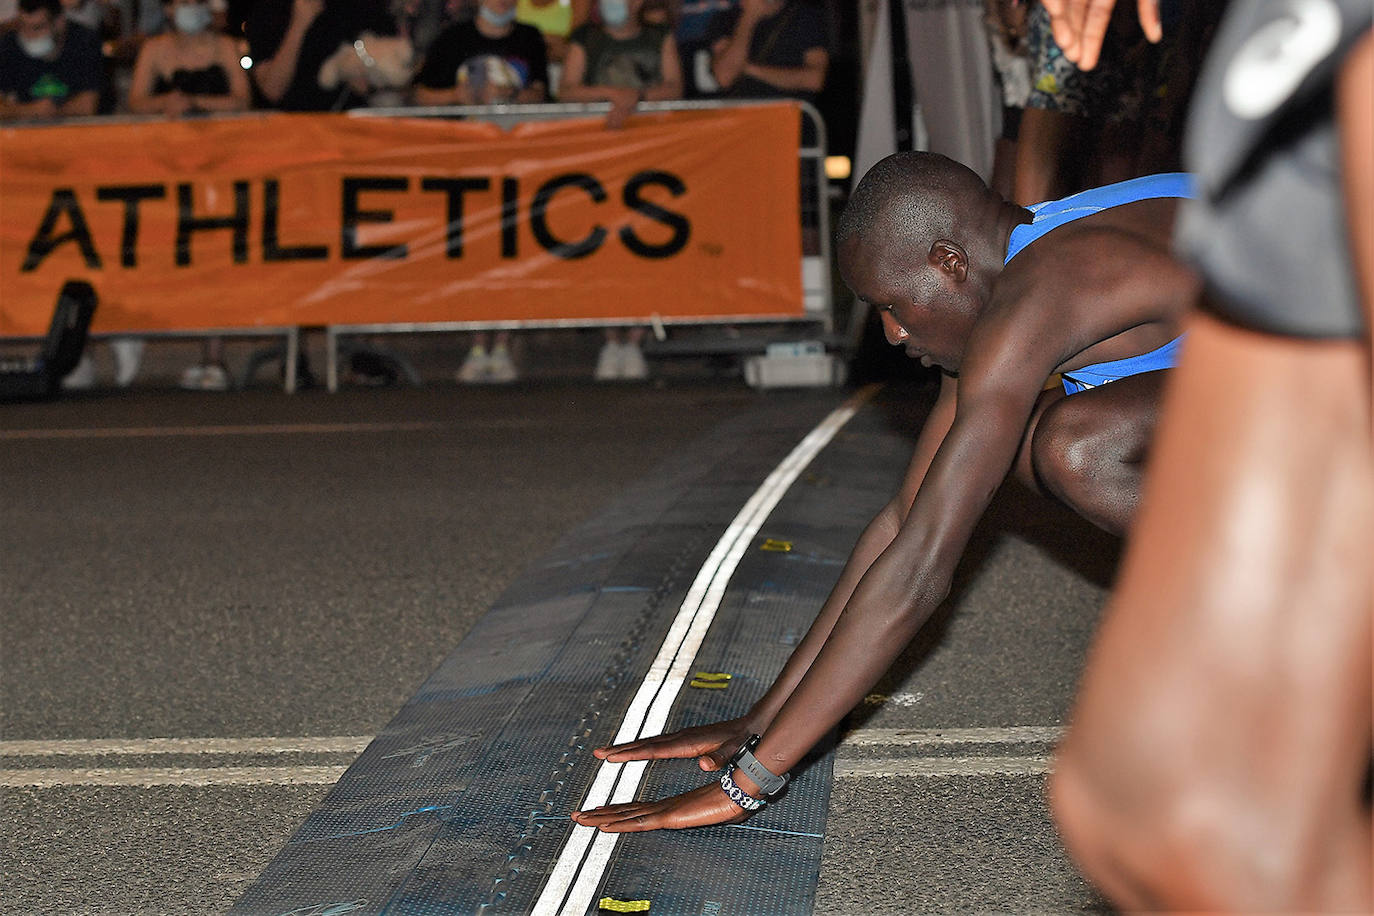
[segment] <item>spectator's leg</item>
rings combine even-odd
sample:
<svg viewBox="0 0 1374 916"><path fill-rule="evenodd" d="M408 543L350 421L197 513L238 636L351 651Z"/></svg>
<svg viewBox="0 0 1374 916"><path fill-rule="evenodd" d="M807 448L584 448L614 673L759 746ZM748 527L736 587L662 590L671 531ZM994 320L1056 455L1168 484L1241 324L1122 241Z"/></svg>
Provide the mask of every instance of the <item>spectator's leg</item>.
<svg viewBox="0 0 1374 916"><path fill-rule="evenodd" d="M643 326L637 326L626 329L620 353L620 378L637 380L647 378L648 374L648 368L642 350L642 342L646 334L647 328Z"/></svg>
<svg viewBox="0 0 1374 916"><path fill-rule="evenodd" d="M1078 116L1042 108L1027 107L1022 117L1018 138L1015 163L1014 202L1023 206L1059 198L1081 189L1075 176L1076 164L1080 157L1082 140L1088 127L1087 121Z"/></svg>
<svg viewBox="0 0 1374 916"><path fill-rule="evenodd" d="M489 350L491 342L491 335L487 332L477 332L473 335L471 345L463 363L455 374L455 378L459 383L466 384L480 382L486 380L490 361Z"/></svg>
<svg viewBox="0 0 1374 916"><path fill-rule="evenodd" d="M604 331L604 341L594 371L594 378L599 381L613 380L621 377L621 369L624 333L621 328L607 327Z"/></svg>
<svg viewBox="0 0 1374 916"><path fill-rule="evenodd" d="M488 361L487 380L499 383L507 383L516 381L519 375L510 352L511 334L506 330L502 330L495 333Z"/></svg>

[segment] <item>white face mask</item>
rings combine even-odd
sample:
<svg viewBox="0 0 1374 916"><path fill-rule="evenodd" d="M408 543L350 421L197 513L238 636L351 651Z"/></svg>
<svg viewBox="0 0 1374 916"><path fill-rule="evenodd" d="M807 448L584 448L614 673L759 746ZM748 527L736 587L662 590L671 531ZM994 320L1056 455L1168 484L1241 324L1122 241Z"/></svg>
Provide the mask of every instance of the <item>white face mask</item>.
<svg viewBox="0 0 1374 916"><path fill-rule="evenodd" d="M599 10L603 21L606 25L615 28L623 25L629 20L629 5L627 0L599 0Z"/></svg>
<svg viewBox="0 0 1374 916"><path fill-rule="evenodd" d="M193 35L203 32L210 24L212 20L212 14L207 4L200 3L178 5L173 12L173 23L177 31L187 35Z"/></svg>
<svg viewBox="0 0 1374 916"><path fill-rule="evenodd" d="M66 9L63 14L65 18L91 29L99 29L104 15L104 11L101 5L93 0L87 0L75 7Z"/></svg>
<svg viewBox="0 0 1374 916"><path fill-rule="evenodd" d="M498 28L502 28L508 25L514 21L516 17L516 9L513 7L503 12L495 12L484 4L479 7L478 14L481 18L489 24Z"/></svg>
<svg viewBox="0 0 1374 916"><path fill-rule="evenodd" d="M38 59L46 58L52 54L57 46L51 31L43 35L34 37L17 36L21 48L25 54L31 58Z"/></svg>

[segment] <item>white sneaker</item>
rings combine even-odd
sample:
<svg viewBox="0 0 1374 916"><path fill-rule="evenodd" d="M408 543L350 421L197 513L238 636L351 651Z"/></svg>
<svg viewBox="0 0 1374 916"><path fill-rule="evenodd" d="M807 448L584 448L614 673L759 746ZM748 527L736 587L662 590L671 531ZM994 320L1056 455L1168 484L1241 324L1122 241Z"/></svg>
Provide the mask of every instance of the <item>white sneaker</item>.
<svg viewBox="0 0 1374 916"><path fill-rule="evenodd" d="M93 387L95 382L95 369L93 360L88 353L83 353L76 367L66 376L61 380L61 388L69 390L88 389Z"/></svg>
<svg viewBox="0 0 1374 916"><path fill-rule="evenodd" d="M455 374L455 378L459 383L468 384L484 381L488 373L489 358L485 348L481 346L474 346L470 350L461 367Z"/></svg>
<svg viewBox="0 0 1374 916"><path fill-rule="evenodd" d="M227 391L231 385L228 374L224 367L216 364L211 364L202 367L203 371L200 383L201 390L212 391Z"/></svg>
<svg viewBox="0 0 1374 916"><path fill-rule="evenodd" d="M493 349L488 360L485 380L494 383L510 383L518 380L518 372L506 347L498 346Z"/></svg>
<svg viewBox="0 0 1374 916"><path fill-rule="evenodd" d="M140 337L122 337L110 339L110 346L114 357L116 385L121 388L129 387L140 369L146 341Z"/></svg>
<svg viewBox="0 0 1374 916"><path fill-rule="evenodd" d="M594 373L594 379L600 381L614 380L621 377L621 352L623 345L614 341L607 341L600 351Z"/></svg>
<svg viewBox="0 0 1374 916"><path fill-rule="evenodd" d="M647 364L639 345L626 343L620 346L619 377L623 379L634 380L641 380L648 377Z"/></svg>
<svg viewBox="0 0 1374 916"><path fill-rule="evenodd" d="M206 367L198 364L189 367L182 372L179 381L179 387L185 390L201 390L204 380Z"/></svg>

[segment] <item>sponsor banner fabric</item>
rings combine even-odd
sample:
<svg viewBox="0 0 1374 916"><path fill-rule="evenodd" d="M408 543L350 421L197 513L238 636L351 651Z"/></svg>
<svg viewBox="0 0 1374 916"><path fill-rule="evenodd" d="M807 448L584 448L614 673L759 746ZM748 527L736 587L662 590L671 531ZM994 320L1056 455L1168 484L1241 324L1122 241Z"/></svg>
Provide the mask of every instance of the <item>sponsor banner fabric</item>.
<svg viewBox="0 0 1374 916"><path fill-rule="evenodd" d="M509 130L481 122L275 113L228 119L0 129L0 335L43 334L58 290L67 278L87 278L101 295L94 330L104 332L401 322L791 316L803 314L798 163L799 111L785 104L636 115L623 130L606 130L602 117L526 123Z"/></svg>

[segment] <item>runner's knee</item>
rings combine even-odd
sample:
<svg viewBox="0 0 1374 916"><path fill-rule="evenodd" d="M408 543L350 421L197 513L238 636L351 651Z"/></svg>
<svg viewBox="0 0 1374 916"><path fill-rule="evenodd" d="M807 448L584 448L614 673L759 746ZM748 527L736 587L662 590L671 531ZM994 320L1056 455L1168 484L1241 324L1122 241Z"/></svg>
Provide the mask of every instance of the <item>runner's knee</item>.
<svg viewBox="0 0 1374 916"><path fill-rule="evenodd" d="M1032 465L1036 478L1046 490L1072 506L1077 506L1096 481L1103 477L1103 463L1117 460L1100 424L1094 422L1081 410L1075 409L1070 399L1064 399L1049 407L1041 417L1033 435L1031 446Z"/></svg>

